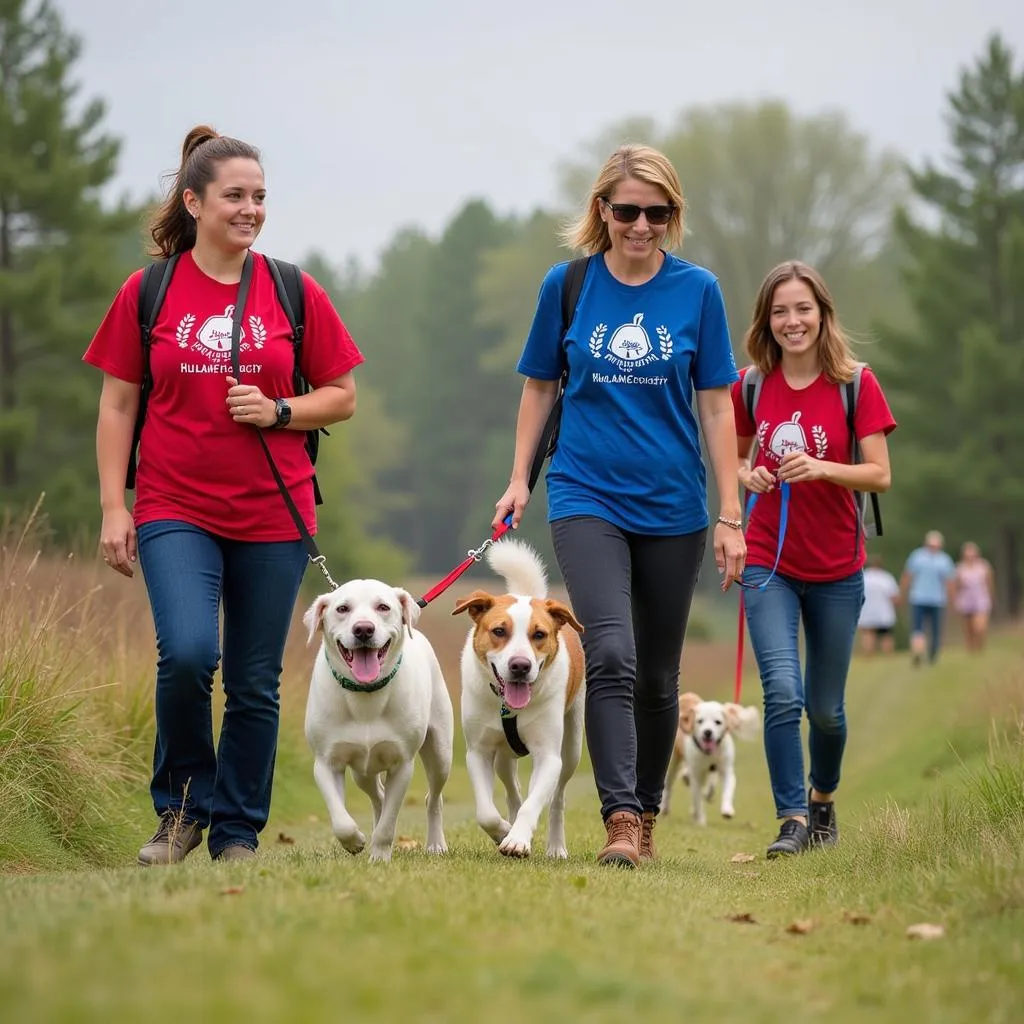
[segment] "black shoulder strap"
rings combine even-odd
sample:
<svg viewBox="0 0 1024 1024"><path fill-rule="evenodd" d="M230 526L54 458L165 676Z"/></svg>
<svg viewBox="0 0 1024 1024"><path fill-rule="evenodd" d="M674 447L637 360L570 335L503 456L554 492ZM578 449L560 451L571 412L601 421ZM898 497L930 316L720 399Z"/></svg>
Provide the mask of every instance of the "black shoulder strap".
<svg viewBox="0 0 1024 1024"><path fill-rule="evenodd" d="M180 254L173 254L170 258L155 260L145 268L141 277L138 305L138 318L142 351L142 377L138 408L135 421L126 475L126 489L134 489L136 480L138 449L152 385L152 378L150 366L150 353L153 329Z"/></svg>
<svg viewBox="0 0 1024 1024"><path fill-rule="evenodd" d="M291 326L294 351L293 384L295 395L308 393L309 386L301 371L301 359L305 330L304 283L301 270L296 264L266 256L267 267L272 277L279 302ZM317 461L320 433L329 434L326 429L306 431L306 447L311 463L315 466ZM321 505L323 501L317 477L314 473L313 482L315 505Z"/></svg>
<svg viewBox="0 0 1024 1024"><path fill-rule="evenodd" d="M542 430L529 475L528 488L532 493L546 460L553 452L556 446L561 416L564 392L568 376L568 368L564 345L566 336L575 314L590 261L593 256L576 258L568 263L561 292L561 326L559 342L562 365L562 371L557 397Z"/></svg>
<svg viewBox="0 0 1024 1024"><path fill-rule="evenodd" d="M300 268L294 264L266 256L267 265L273 279L278 298L292 329L294 344L301 346L304 335L305 322L304 285Z"/></svg>
<svg viewBox="0 0 1024 1024"><path fill-rule="evenodd" d="M841 392L849 437L851 465L861 462L861 450L856 433L855 418L861 387L863 364L859 364L855 369L853 379L841 384ZM865 536L882 536L883 531L879 497L876 492L870 492L870 499L872 518L870 526L866 518L866 495L860 492L853 492L858 521L855 542L855 557L859 550L861 533Z"/></svg>

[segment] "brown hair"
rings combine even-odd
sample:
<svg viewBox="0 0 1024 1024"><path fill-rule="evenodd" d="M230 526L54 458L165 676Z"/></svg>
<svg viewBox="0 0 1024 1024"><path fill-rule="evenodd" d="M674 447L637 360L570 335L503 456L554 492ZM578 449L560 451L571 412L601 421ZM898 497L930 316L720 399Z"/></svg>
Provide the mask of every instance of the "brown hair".
<svg viewBox="0 0 1024 1024"><path fill-rule="evenodd" d="M166 197L152 216L149 229L153 242L149 255L165 258L192 248L196 240L196 228L194 220L185 207L183 197L185 190L189 189L201 197L209 183L215 179L217 166L222 162L234 158L244 158L261 162L259 150L249 144L236 139L220 135L211 126L199 125L189 131L183 142L181 162Z"/></svg>
<svg viewBox="0 0 1024 1024"><path fill-rule="evenodd" d="M808 285L814 295L822 316L818 342L819 359L825 376L834 383L852 381L857 364L853 356L847 336L838 319L832 297L821 275L813 268L803 262L792 260L780 264L771 270L762 283L755 302L753 317L744 339L746 351L755 366L766 375L781 361L782 350L771 331L770 318L776 287L790 280L799 280Z"/></svg>
<svg viewBox="0 0 1024 1024"><path fill-rule="evenodd" d="M609 250L611 243L607 227L600 215L600 200L611 196L619 185L626 179L638 180L661 189L675 208L668 224L664 240L666 249L675 249L682 243L685 202L679 178L672 164L665 155L649 146L628 143L616 149L603 166L592 186L585 211L576 221L568 225L562 234L562 241L574 250L581 250L588 254L596 254Z"/></svg>

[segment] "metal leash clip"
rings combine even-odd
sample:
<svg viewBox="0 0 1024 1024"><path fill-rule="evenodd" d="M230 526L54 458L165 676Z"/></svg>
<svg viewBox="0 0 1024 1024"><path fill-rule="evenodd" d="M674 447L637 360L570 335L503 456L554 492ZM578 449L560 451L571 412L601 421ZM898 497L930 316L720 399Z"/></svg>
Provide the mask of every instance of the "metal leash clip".
<svg viewBox="0 0 1024 1024"><path fill-rule="evenodd" d="M325 555L321 555L315 558L309 560L319 568L329 586L332 592L339 588L326 566Z"/></svg>
<svg viewBox="0 0 1024 1024"><path fill-rule="evenodd" d="M480 562L486 550L495 542L492 538L487 538L478 549L469 549L467 552L467 557L471 558L474 562Z"/></svg>

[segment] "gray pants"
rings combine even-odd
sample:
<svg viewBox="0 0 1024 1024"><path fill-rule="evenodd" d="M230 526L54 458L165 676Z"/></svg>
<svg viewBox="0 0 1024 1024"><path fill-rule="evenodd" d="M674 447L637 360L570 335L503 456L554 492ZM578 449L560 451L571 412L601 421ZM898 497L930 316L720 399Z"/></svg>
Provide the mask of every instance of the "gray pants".
<svg viewBox="0 0 1024 1024"><path fill-rule="evenodd" d="M706 542L707 530L680 536L654 536L629 533L594 516L556 520L551 526L555 552L575 615L584 626L583 643L586 665L586 737L604 819L619 810L658 812L678 722L679 664L687 621Z"/></svg>

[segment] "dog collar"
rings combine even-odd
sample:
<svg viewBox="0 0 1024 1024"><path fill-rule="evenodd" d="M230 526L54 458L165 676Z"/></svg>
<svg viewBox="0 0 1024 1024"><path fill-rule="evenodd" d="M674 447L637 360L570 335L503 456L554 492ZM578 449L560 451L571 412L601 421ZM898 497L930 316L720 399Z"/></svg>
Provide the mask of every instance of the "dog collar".
<svg viewBox="0 0 1024 1024"><path fill-rule="evenodd" d="M388 684L396 675L402 661L402 653L399 657L390 673L384 677L371 684L361 684L342 675L337 672L331 662L327 659L328 666L335 679L344 689L358 693L370 693L378 691Z"/></svg>

